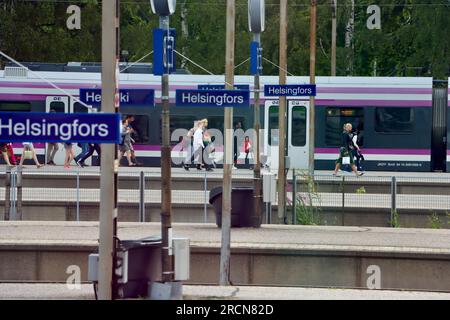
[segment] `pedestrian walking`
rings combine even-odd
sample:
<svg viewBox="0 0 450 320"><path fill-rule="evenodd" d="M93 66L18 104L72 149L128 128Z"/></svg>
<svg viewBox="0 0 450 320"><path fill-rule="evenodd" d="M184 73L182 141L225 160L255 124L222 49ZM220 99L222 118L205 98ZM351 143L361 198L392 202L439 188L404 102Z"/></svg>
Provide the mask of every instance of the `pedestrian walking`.
<svg viewBox="0 0 450 320"><path fill-rule="evenodd" d="M352 133L352 126L350 123L346 123L343 128L342 139L342 145L340 148L339 156L335 163L336 163L335 168L333 175L336 176L340 168L344 165L350 165L353 172L358 176L362 175L363 173L357 171L357 169L354 163L353 150L354 149L353 145L351 131Z"/></svg>

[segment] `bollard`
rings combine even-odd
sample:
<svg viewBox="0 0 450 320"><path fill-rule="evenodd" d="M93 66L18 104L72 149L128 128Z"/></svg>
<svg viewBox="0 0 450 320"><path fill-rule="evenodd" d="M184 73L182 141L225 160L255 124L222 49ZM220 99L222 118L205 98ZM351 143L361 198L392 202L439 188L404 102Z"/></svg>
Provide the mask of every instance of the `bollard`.
<svg viewBox="0 0 450 320"><path fill-rule="evenodd" d="M139 183L140 196L139 203L139 222L145 222L145 201L144 197L145 187L145 179L144 172L142 171L140 172Z"/></svg>
<svg viewBox="0 0 450 320"><path fill-rule="evenodd" d="M11 197L11 168L10 166L6 166L5 185L5 203L4 220L10 220Z"/></svg>
<svg viewBox="0 0 450 320"><path fill-rule="evenodd" d="M22 174L22 167L18 166L16 174L17 178L16 184L17 192L17 206L16 219L14 220L22 220Z"/></svg>

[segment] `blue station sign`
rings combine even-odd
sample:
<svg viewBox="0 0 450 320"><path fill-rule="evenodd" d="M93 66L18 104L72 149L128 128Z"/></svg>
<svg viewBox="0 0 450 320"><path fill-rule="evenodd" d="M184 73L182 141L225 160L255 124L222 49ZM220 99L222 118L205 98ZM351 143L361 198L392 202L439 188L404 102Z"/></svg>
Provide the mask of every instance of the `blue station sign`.
<svg viewBox="0 0 450 320"><path fill-rule="evenodd" d="M199 90L225 90L225 85L215 85L203 84L199 84L198 87ZM250 86L248 85L241 85L235 84L234 87L235 90L245 90L249 91L250 90Z"/></svg>
<svg viewBox="0 0 450 320"><path fill-rule="evenodd" d="M76 142L107 143L116 144L120 143L120 114L110 113L85 113L77 114L55 113L41 113L5 112L0 114L0 142Z"/></svg>
<svg viewBox="0 0 450 320"><path fill-rule="evenodd" d="M292 96L296 97L301 96L316 96L316 85L264 85L264 94L266 97L273 96Z"/></svg>
<svg viewBox="0 0 450 320"><path fill-rule="evenodd" d="M196 106L201 107L249 107L250 103L250 96L249 91L241 90L176 90L176 105L182 107L192 107Z"/></svg>
<svg viewBox="0 0 450 320"><path fill-rule="evenodd" d="M155 94L153 89L119 89L120 106L132 106L141 105L150 106L154 106L154 100ZM97 107L101 107L101 89L80 89L80 100L85 103Z"/></svg>

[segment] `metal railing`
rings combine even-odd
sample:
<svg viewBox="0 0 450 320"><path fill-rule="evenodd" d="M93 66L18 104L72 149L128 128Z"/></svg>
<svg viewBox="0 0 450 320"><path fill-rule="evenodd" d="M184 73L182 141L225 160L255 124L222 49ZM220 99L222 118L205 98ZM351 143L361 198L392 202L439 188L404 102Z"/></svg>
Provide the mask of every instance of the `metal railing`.
<svg viewBox="0 0 450 320"><path fill-rule="evenodd" d="M269 216L263 212L264 222L299 224L402 226L427 226L432 215L440 219L441 227L448 227L450 207L450 177L398 176L381 176L367 175L359 177L348 174L335 177L330 174L310 176L299 171L292 171L288 173L287 188L287 208L284 221L280 220L275 202ZM0 213L0 219L9 220L98 220L100 176L98 167L92 168L74 168L67 170L57 167L46 167L38 169L0 166L0 209L3 203L3 209ZM174 222L215 222L214 208L209 203L209 193L215 187L222 185L222 173L220 169L210 172L193 169L186 171L180 168L172 168L172 209ZM119 171L118 187L119 221L159 221L161 194L161 180L159 168L143 168L139 171L124 168ZM233 187L253 187L253 171L246 169L233 170ZM266 211L273 206L262 206Z"/></svg>

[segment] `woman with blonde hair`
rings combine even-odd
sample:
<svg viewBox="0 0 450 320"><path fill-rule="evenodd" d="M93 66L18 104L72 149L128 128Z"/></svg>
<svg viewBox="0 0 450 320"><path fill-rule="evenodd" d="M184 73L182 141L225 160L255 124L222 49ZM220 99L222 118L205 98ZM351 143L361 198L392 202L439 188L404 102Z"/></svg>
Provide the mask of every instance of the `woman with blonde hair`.
<svg viewBox="0 0 450 320"><path fill-rule="evenodd" d="M351 166L352 170L357 176L361 176L363 173L357 171L357 169L354 163L353 151L354 147L353 145L351 131L352 133L352 126L349 122L343 125L342 141L342 145L340 148L339 158L335 161L336 165L333 175L336 176L338 172L342 165L346 165L347 164Z"/></svg>

